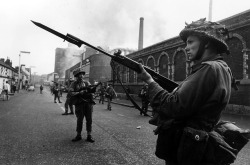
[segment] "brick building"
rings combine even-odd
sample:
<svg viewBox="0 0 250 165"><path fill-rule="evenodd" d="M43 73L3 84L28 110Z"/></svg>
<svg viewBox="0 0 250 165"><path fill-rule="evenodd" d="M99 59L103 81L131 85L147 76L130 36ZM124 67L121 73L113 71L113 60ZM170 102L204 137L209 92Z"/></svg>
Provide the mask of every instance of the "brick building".
<svg viewBox="0 0 250 165"><path fill-rule="evenodd" d="M231 54L229 55L223 55L226 62L227 62L231 69L235 78L240 82L238 91L232 90L232 94L230 102L232 104L250 106L250 72L248 67L250 66L249 53L250 55L250 10L246 11L238 14L227 18L220 21L219 22L226 25L229 31L229 35L225 39L225 40L229 47ZM177 36L145 48L135 52L126 56L149 67L164 76L178 83L182 81L188 76L190 68L190 63L187 58L187 55L184 49L186 44ZM143 84L138 80L135 72L124 66L118 65L116 69L117 74L125 85L130 88L130 92L135 95L137 95L139 90ZM116 82L115 88L118 93L124 93L120 85Z"/></svg>

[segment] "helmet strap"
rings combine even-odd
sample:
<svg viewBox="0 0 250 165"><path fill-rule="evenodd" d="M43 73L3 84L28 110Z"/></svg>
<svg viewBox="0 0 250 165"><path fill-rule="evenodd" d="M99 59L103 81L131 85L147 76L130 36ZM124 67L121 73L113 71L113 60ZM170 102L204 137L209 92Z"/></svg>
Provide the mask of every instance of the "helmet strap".
<svg viewBox="0 0 250 165"><path fill-rule="evenodd" d="M197 61L199 61L202 57L202 56L204 53L206 46L207 42L206 42L202 39L200 39L200 44L199 48L197 52L197 54L194 60Z"/></svg>

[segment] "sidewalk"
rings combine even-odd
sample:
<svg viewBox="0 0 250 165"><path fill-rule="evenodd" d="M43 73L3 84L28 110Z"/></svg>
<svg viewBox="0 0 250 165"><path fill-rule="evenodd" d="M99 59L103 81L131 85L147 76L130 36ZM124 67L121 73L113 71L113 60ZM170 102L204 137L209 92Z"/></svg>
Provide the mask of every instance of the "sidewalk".
<svg viewBox="0 0 250 165"><path fill-rule="evenodd" d="M112 102L114 104L116 104L128 107L133 108L134 106L130 100L117 98L115 99L113 99ZM142 104L140 101L139 101L134 100L141 108ZM149 105L148 110L150 112L152 112L152 109ZM98 101L99 103L99 97L98 99L97 97L96 102ZM106 103L106 100L105 101Z"/></svg>
<svg viewBox="0 0 250 165"><path fill-rule="evenodd" d="M228 104L228 105L224 111L222 112L228 114L243 115L250 116L250 108L249 106L239 105ZM129 100L116 98L116 99L113 100L112 103L133 108L134 107L131 101ZM135 101L141 108L142 103L139 101ZM150 105L148 111L151 112L152 112L152 107L151 109Z"/></svg>

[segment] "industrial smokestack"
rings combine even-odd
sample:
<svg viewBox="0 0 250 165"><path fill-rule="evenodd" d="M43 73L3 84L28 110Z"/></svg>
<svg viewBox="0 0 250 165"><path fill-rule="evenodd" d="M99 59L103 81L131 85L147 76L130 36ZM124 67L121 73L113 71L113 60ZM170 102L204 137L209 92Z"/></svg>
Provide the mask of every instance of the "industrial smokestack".
<svg viewBox="0 0 250 165"><path fill-rule="evenodd" d="M138 49L139 50L143 49L143 23L144 19L142 16L140 19L139 35Z"/></svg>
<svg viewBox="0 0 250 165"><path fill-rule="evenodd" d="M209 3L209 8L208 21L212 21L212 14L213 4L212 0L210 0Z"/></svg>

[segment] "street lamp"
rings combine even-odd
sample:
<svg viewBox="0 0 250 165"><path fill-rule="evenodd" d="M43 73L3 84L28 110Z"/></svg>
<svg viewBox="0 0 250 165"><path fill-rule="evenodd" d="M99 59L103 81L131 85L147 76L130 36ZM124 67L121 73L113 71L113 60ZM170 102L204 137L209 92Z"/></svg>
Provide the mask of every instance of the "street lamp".
<svg viewBox="0 0 250 165"><path fill-rule="evenodd" d="M18 79L18 93L20 89L20 65L21 55L22 53L29 54L31 53L27 51L20 51L19 56L19 66Z"/></svg>
<svg viewBox="0 0 250 165"><path fill-rule="evenodd" d="M31 68L35 68L35 66L30 66L30 83L31 85L32 77L31 79L32 75L31 72Z"/></svg>
<svg viewBox="0 0 250 165"><path fill-rule="evenodd" d="M33 74L34 78L33 80L34 80L33 84L35 87L36 79L36 73L38 72L34 72Z"/></svg>

